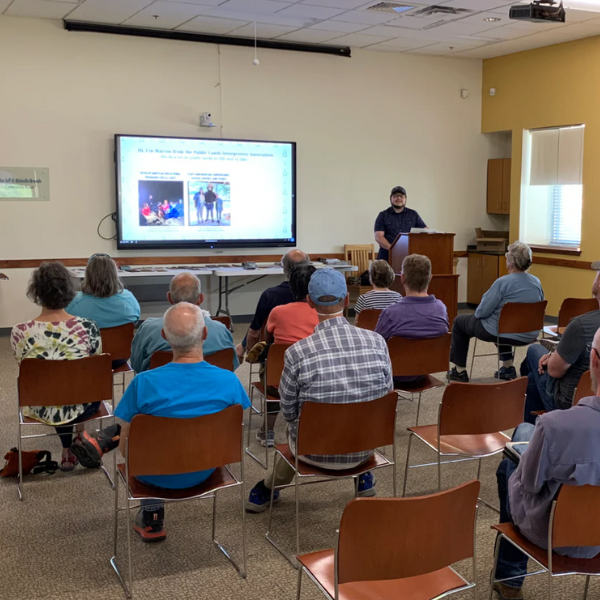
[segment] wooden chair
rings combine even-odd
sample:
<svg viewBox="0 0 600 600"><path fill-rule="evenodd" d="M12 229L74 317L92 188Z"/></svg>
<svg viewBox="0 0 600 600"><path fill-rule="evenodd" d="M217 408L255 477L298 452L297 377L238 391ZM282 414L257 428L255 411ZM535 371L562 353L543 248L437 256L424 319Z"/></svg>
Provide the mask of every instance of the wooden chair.
<svg viewBox="0 0 600 600"><path fill-rule="evenodd" d="M132 419L128 436L125 440L126 450L126 463L119 464L115 488L114 527L113 543L114 553L110 561L128 598L132 598L133 582L131 551L131 509L139 507L139 502L144 499L157 499L166 502L209 498L213 499L212 540L242 577L246 578L246 543L243 444L243 410L241 405L234 405L216 413L194 418L170 418L139 414ZM217 511L217 495L219 491L233 487L240 487L243 566L239 566L231 557L227 550L215 539ZM142 483L136 476L161 476L195 472L209 469L216 469L208 479L195 487L182 489L165 489ZM127 584L117 565L118 531L118 516L121 511L126 511L128 582ZM126 494L125 508L119 507L119 479L124 486ZM228 466L240 462L241 476L237 479Z"/></svg>
<svg viewBox="0 0 600 600"><path fill-rule="evenodd" d="M232 331L232 321L231 317L227 316L216 316L210 318L214 321L217 321L221 323L226 326L228 330Z"/></svg>
<svg viewBox="0 0 600 600"><path fill-rule="evenodd" d="M234 348L226 348L224 349L213 353L204 357L205 361L210 364L226 370L233 371L233 366ZM161 367L173 361L173 355L172 351L157 351L152 354L150 361L149 369Z"/></svg>
<svg viewBox="0 0 600 600"><path fill-rule="evenodd" d="M434 373L447 372L449 368L449 355L452 336L450 332L437 338L421 339L408 339L397 337L393 337L388 340L388 349L391 361L394 377L424 375L426 376L413 382L404 382L395 385L395 389L403 398L405 393L410 395L407 399L414 400L414 394L418 394L418 401L416 422L418 426L422 393L446 385L430 374Z"/></svg>
<svg viewBox="0 0 600 600"><path fill-rule="evenodd" d="M274 469L276 469L278 460L284 460L295 472L294 483L273 487L271 493L268 530L265 538L295 567L294 561L271 537L274 490L294 486L296 509L295 513L296 555L300 554L299 489L302 479L321 478L319 482L351 478L354 482L355 495L358 495L358 477L368 471L388 466L392 467L394 497L397 491L396 462L396 439L395 432L397 396L393 391L385 396L371 401L341 404L314 402L303 402L299 419L295 454L287 443L274 446L276 451ZM355 453L365 451L373 451L372 457L358 467L342 470L328 470L299 461L299 456L310 455L334 455ZM389 445L393 446L392 461L375 449Z"/></svg>
<svg viewBox="0 0 600 600"><path fill-rule="evenodd" d="M127 362L113 370L113 374L122 374L122 378L121 385L123 394L125 390L125 374L132 371L129 361L131 354L131 350L134 334L134 323L128 323L120 326L109 328L102 328L100 331L102 342L102 351L110 355L112 361L126 360Z"/></svg>
<svg viewBox="0 0 600 600"><path fill-rule="evenodd" d="M578 383L574 393L573 406L577 405L581 399L590 396L595 396L597 390L594 390L592 386L591 371L587 369L581 376Z"/></svg>
<svg viewBox="0 0 600 600"><path fill-rule="evenodd" d="M405 495L409 468L437 465L438 481L438 491L441 491L441 473L442 457L460 456L465 458L446 460L444 464L477 459L479 461L477 478L479 481L481 469L481 459L502 452L510 437L502 432L516 427L522 422L528 377L522 377L515 380L491 384L451 383L446 387L439 409L438 424L408 428L409 437L402 497ZM437 454L437 463L409 465L411 446L413 437L417 438ZM492 507L482 500L487 506Z"/></svg>
<svg viewBox="0 0 600 600"><path fill-rule="evenodd" d="M407 499L393 498L354 499L348 503L342 516L335 548L297 556L300 564L296 596L300 600L302 575L304 571L331 600L373 598L380 600L427 600L444 597L473 588L477 599L476 577L477 567L475 539L478 495L480 486L479 481L471 481L444 492ZM471 583L455 571L451 565L472 558L473 577Z"/></svg>
<svg viewBox="0 0 600 600"><path fill-rule="evenodd" d="M557 325L547 326L543 327L543 333L549 336L554 337L562 334L570 321L576 317L598 309L599 308L598 301L594 298L566 298L562 303L559 312Z"/></svg>
<svg viewBox="0 0 600 600"><path fill-rule="evenodd" d="M114 410L113 379L111 364L111 358L107 353L74 360L53 360L25 359L21 362L17 384L18 392L18 444L19 474L17 480L17 487L20 501L24 499L22 464L22 441L27 439L59 435L54 431L54 427L23 415L23 407L34 406L59 406L101 402L98 412L84 421L98 421L101 425L105 419L113 419ZM29 435L23 435L23 429L30 428L52 427L53 433L33 433ZM113 479L103 464L101 467L113 486Z"/></svg>
<svg viewBox="0 0 600 600"><path fill-rule="evenodd" d="M502 307L499 320L498 331L496 345L496 353L492 354L484 354L476 355L476 349L478 341L476 337L471 364L469 378L472 378L473 365L476 357L492 356L497 356L498 362L498 370L500 370L501 365L499 345L526 346L534 342L537 336L531 342L517 343L508 340L502 337L504 335L517 334L543 330L545 310L548 302L544 300L539 302L531 303L507 303Z"/></svg>
<svg viewBox="0 0 600 600"><path fill-rule="evenodd" d="M358 267L358 271L353 274L349 272L346 273L346 277L354 275L360 277L360 275L369 269L371 262L376 258L375 247L374 243L364 245L344 245L344 259L347 263ZM353 285L349 285L348 290L351 303L354 303L359 296L371 290L372 286Z"/></svg>
<svg viewBox="0 0 600 600"><path fill-rule="evenodd" d="M355 322L355 326L369 330L374 331L380 316L383 310L375 309L365 309L359 313L356 317Z"/></svg>
<svg viewBox="0 0 600 600"><path fill-rule="evenodd" d="M279 402L279 396L275 396L268 392L268 388L278 388L281 375L284 365L284 354L291 344L280 344L274 343L269 348L262 381L252 382L250 389L250 400L253 406L253 400L254 390L259 393L261 400L261 408L259 412L264 418L264 428L266 439L268 439L268 417L267 402ZM250 440L253 410L250 410L248 427L246 453L263 467L264 469L268 469L268 442L265 446L265 460L264 462L250 450Z"/></svg>
<svg viewBox="0 0 600 600"><path fill-rule="evenodd" d="M498 532L496 540L494 564L491 574L490 600L492 599L493 585L496 581L495 574L501 541L503 539L515 546L543 568L526 576L546 573L548 577L549 600L553 599L553 578L566 575L586 575L584 600L586 600L591 576L600 576L600 555L590 559L577 559L557 554L553 549L563 547L579 547L600 546L600 513L597 508L600 503L600 487L587 485L581 486L563 485L552 505L549 524L547 550L535 545L519 532L512 523L504 523L491 527ZM506 581L514 578L499 580Z"/></svg>

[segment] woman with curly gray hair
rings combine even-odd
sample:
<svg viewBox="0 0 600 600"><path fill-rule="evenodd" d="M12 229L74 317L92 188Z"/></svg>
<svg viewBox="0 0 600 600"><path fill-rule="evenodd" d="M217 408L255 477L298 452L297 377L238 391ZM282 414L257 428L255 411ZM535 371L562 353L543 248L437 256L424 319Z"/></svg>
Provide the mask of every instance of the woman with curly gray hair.
<svg viewBox="0 0 600 600"><path fill-rule="evenodd" d="M450 359L454 366L448 374L449 381L468 382L469 378L466 369L466 364L470 339L474 337L487 342L496 342L501 309L507 302L522 303L534 303L544 300L544 293L539 279L527 272L532 263L532 255L530 247L523 242L517 241L510 245L505 255L508 274L496 280L484 295L474 314L458 316L453 323ZM529 344L537 338L538 330L526 333L514 334L500 339L500 355L503 365L495 374L496 378L506 380L516 379L517 375L513 362L513 346Z"/></svg>

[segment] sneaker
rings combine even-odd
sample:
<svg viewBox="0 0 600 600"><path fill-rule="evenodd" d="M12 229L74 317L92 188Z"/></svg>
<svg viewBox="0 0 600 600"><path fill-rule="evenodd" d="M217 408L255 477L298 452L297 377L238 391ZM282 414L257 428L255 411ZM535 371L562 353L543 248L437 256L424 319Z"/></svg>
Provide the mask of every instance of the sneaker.
<svg viewBox="0 0 600 600"><path fill-rule="evenodd" d="M164 508L161 508L157 511L148 511L141 508L136 516L134 526L134 531L141 537L142 541L147 543L163 541L166 537L166 533L163 527L164 519Z"/></svg>
<svg viewBox="0 0 600 600"><path fill-rule="evenodd" d="M495 371L494 378L502 380L513 380L517 378L516 368L513 366L507 368L502 366L499 371Z"/></svg>
<svg viewBox="0 0 600 600"><path fill-rule="evenodd" d="M374 476L371 472L367 472L359 476L358 483L358 497L372 497L376 495L375 485L376 483Z"/></svg>
<svg viewBox="0 0 600 600"><path fill-rule="evenodd" d="M246 503L246 512L255 513L260 513L264 511L269 507L271 495L271 490L264 485L264 480L259 481L251 491L248 499ZM273 497L273 503L278 502L280 491L275 489Z"/></svg>
<svg viewBox="0 0 600 600"><path fill-rule="evenodd" d="M269 430L267 434L267 438L265 440L265 434L263 430L258 430L256 434L256 438L260 443L262 447L274 447L274 430Z"/></svg>
<svg viewBox="0 0 600 600"><path fill-rule="evenodd" d="M458 382L469 383L469 377L467 371L465 370L459 373L456 367L454 367L449 371L447 373L447 378L449 382L453 381Z"/></svg>
<svg viewBox="0 0 600 600"><path fill-rule="evenodd" d="M118 447L120 439L120 425L117 424L95 433L84 432L75 438L70 450L79 460L80 464L87 468L99 468L101 464L102 455Z"/></svg>
<svg viewBox="0 0 600 600"><path fill-rule="evenodd" d="M502 600L523 600L522 587L511 587L500 582L496 582L493 586L494 591L496 591Z"/></svg>

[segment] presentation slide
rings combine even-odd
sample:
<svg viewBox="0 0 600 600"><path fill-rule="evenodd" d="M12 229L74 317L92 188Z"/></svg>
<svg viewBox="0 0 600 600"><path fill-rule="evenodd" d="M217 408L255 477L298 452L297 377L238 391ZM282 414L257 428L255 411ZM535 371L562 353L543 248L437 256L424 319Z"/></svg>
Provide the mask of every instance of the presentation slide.
<svg viewBox="0 0 600 600"><path fill-rule="evenodd" d="M116 156L118 232L118 248L247 247L296 246L295 142L279 142L116 135Z"/></svg>

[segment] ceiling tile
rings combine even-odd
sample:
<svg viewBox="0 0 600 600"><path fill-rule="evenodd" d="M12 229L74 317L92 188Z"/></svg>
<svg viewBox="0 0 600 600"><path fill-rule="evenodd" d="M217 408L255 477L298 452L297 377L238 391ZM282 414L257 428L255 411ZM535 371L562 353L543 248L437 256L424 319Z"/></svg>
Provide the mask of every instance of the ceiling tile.
<svg viewBox="0 0 600 600"><path fill-rule="evenodd" d="M600 17L599 11L583 10L579 10L567 8L566 11L566 24L592 20ZM600 10L600 3L598 6L598 10Z"/></svg>
<svg viewBox="0 0 600 600"><path fill-rule="evenodd" d="M248 24L246 21L242 21L230 19L225 19L202 16L198 16L177 28L179 30L220 35L224 35Z"/></svg>
<svg viewBox="0 0 600 600"><path fill-rule="evenodd" d="M274 14L287 6L282 2L278 2L271 0L229 0L219 5L220 9L231 11L240 11L258 14Z"/></svg>
<svg viewBox="0 0 600 600"><path fill-rule="evenodd" d="M288 33L292 32L295 28L286 26L267 24L257 23L256 32L258 38L273 38ZM254 23L250 23L250 24L230 32L230 35L238 37L249 37L254 38Z"/></svg>
<svg viewBox="0 0 600 600"><path fill-rule="evenodd" d="M311 28L306 29L300 29L291 33L283 35L277 38L278 39L306 43L322 43L337 37L341 34L338 32L334 32L318 30Z"/></svg>
<svg viewBox="0 0 600 600"><path fill-rule="evenodd" d="M351 10L343 13L332 18L332 20L337 20L347 22L362 23L360 24L375 25L382 24L390 21L396 19L396 16L388 13L369 12L364 10L359 11L357 10Z"/></svg>
<svg viewBox="0 0 600 600"><path fill-rule="evenodd" d="M413 38L396 38L377 45L382 46L391 47L399 49L411 49L423 47L435 44L436 43L434 40L422 38L421 39Z"/></svg>
<svg viewBox="0 0 600 600"><path fill-rule="evenodd" d="M224 0L185 0L185 3L191 4L195 4L203 6L216 7L223 4ZM182 0L163 0L166 2L179 2ZM88 2L90 0L83 0L84 2Z"/></svg>
<svg viewBox="0 0 600 600"><path fill-rule="evenodd" d="M114 24L121 23L152 3L153 0L87 0L74 9L67 17L71 20L76 20Z"/></svg>
<svg viewBox="0 0 600 600"><path fill-rule="evenodd" d="M310 29L317 29L335 32L351 33L366 29L370 26L368 25L356 23L350 23L339 21L334 21L330 19L311 26Z"/></svg>
<svg viewBox="0 0 600 600"><path fill-rule="evenodd" d="M12 0L0 0L0 14L2 14L7 7L11 4Z"/></svg>
<svg viewBox="0 0 600 600"><path fill-rule="evenodd" d="M511 24L489 30L483 31L476 34L478 38L482 38L496 40L509 40L529 36L532 32L521 27L516 26L511 23Z"/></svg>
<svg viewBox="0 0 600 600"><path fill-rule="evenodd" d="M369 35L376 35L390 38L402 37L402 29L395 27L391 27L387 25L378 25L364 30L362 33Z"/></svg>
<svg viewBox="0 0 600 600"><path fill-rule="evenodd" d="M361 33L355 33L339 37L334 39L331 43L335 45L339 45L355 47L365 47L385 41L390 39L384 36L370 35L365 35Z"/></svg>
<svg viewBox="0 0 600 600"><path fill-rule="evenodd" d="M67 2L56 2L48 0L15 0L11 6L3 13L8 16L13 16L32 17L58 19L64 18L70 12L74 9L74 4Z"/></svg>
<svg viewBox="0 0 600 600"><path fill-rule="evenodd" d="M124 24L134 26L167 29L173 29L198 16L198 6L193 4L170 2L163 0L158 0L149 6L143 9L133 16L125 21ZM157 20L153 17L157 15Z"/></svg>
<svg viewBox="0 0 600 600"><path fill-rule="evenodd" d="M223 18L228 18L250 22L258 22L300 28L314 23L305 19L278 16L277 13L266 15L258 15L254 13L246 11L231 11L225 10L220 7L216 8L198 6L198 14L201 15ZM283 4L281 6L287 6Z"/></svg>
<svg viewBox="0 0 600 600"><path fill-rule="evenodd" d="M482 31L486 29L490 29L508 24L514 21L509 21L508 15L503 15L499 13L488 12L479 13L460 19L459 23L474 25L478 25L478 31ZM484 19L500 19L497 21L489 22Z"/></svg>
<svg viewBox="0 0 600 600"><path fill-rule="evenodd" d="M349 10L358 8L365 5L365 0L301 0L299 4L305 4L324 7L337 8Z"/></svg>
<svg viewBox="0 0 600 600"><path fill-rule="evenodd" d="M446 0L446 1L436 3L445 6L449 6L479 11L497 10L501 10L504 8L516 3L516 1L512 2L506 2L506 0Z"/></svg>
<svg viewBox="0 0 600 600"><path fill-rule="evenodd" d="M328 19L343 12L343 9L335 8L321 7L302 4L295 4L277 12L277 16L288 16L294 18L301 18L307 20L311 19L316 20L321 20Z"/></svg>

